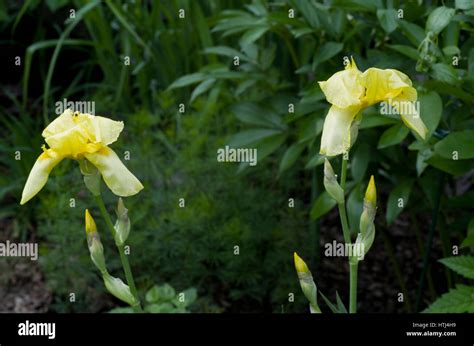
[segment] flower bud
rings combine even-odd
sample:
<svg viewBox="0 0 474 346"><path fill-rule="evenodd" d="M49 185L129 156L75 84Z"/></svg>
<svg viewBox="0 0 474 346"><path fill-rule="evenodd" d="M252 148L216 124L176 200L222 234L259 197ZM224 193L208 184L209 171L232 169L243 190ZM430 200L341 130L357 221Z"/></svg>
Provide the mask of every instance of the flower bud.
<svg viewBox="0 0 474 346"><path fill-rule="evenodd" d="M363 244L364 251L364 255L368 252L373 243L375 235L375 230L374 221L376 210L376 188L373 175L371 177L366 192L364 199L364 204L362 213L360 219L360 233L357 238L356 244Z"/></svg>
<svg viewBox="0 0 474 346"><path fill-rule="evenodd" d="M94 220L86 208L85 215L85 224L88 246L92 261L99 270L102 273L106 272L106 268L104 254L104 250L100 240L100 237L97 231L97 228Z"/></svg>
<svg viewBox="0 0 474 346"><path fill-rule="evenodd" d="M329 161L325 158L324 169L324 185L326 190L331 197L339 203L344 203L344 192L338 183L332 167Z"/></svg>
<svg viewBox="0 0 474 346"><path fill-rule="evenodd" d="M305 296L308 300L310 304L310 309L311 313L321 313L320 309L317 303L317 288L313 280L313 277L306 264L297 254L298 253L294 252L294 260L295 266L300 283L301 288Z"/></svg>
<svg viewBox="0 0 474 346"><path fill-rule="evenodd" d="M98 169L86 159L84 159L79 161L81 173L83 174L83 179L86 186L91 193L95 196L99 196L100 194L101 175Z"/></svg>
<svg viewBox="0 0 474 346"><path fill-rule="evenodd" d="M132 294L129 286L124 283L120 278L113 277L107 273L104 273L103 276L104 283L108 291L117 298L125 302L131 306L135 306L138 302Z"/></svg>
<svg viewBox="0 0 474 346"><path fill-rule="evenodd" d="M116 232L115 233L115 239L116 245L120 246L124 244L128 237L130 232L130 220L128 216L128 209L124 205L122 198L119 198L118 202L117 211L117 216L118 218L114 227Z"/></svg>

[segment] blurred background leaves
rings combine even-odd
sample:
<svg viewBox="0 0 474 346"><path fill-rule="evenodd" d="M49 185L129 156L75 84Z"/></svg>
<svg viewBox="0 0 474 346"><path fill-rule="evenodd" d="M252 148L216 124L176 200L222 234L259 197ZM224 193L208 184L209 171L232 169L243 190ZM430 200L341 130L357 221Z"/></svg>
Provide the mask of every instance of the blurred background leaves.
<svg viewBox="0 0 474 346"><path fill-rule="evenodd" d="M193 311L290 312L306 310L303 296L289 302L289 293L299 291L290 256L295 249L309 260L322 291L346 294L344 261L325 258L321 246L339 236L333 203L322 187L322 157L318 154L321 130L329 106L317 84L342 68L344 59L353 55L361 71L369 67L395 68L409 75L418 91L422 117L429 130L429 138L422 142L403 127L398 116L381 115L377 105L364 110L358 140L351 152L348 205L351 230L357 232L364 186L374 173L381 194L374 254L361 271L361 311L419 311L461 280L436 260L453 255L453 248L469 238L467 226L473 223L474 42L471 35L474 25L474 6L471 1L325 0L274 0L234 1L230 0L90 1L28 0L22 3L8 0L0 3L2 82L1 90L0 221L3 239L40 241L40 266L46 290L52 297L50 311L107 311L118 303L107 298L89 261L82 223L83 210L92 205L74 161L61 163L44 190L24 208L17 205L22 187L42 144L41 131L54 117L55 102L65 99L95 101L96 113L125 121L125 132L115 148L118 153L130 152L131 159L125 163L145 184L144 192L128 201L132 223L131 260L142 295L156 285L169 282L177 292L194 286L198 291ZM216 149L226 146L258 148L258 166L216 162ZM397 292L405 293L405 302L397 303ZM467 255L473 251L470 245L459 250ZM106 199L110 208L116 203L111 195ZM69 293L77 294L76 303L70 303ZM185 208L178 208L179 198L185 198ZM112 270L120 268L110 255ZM427 279L420 292L420 276ZM289 198L294 198L295 208L289 207ZM432 234L433 247L425 246ZM239 246L239 256L234 255L234 247Z"/></svg>

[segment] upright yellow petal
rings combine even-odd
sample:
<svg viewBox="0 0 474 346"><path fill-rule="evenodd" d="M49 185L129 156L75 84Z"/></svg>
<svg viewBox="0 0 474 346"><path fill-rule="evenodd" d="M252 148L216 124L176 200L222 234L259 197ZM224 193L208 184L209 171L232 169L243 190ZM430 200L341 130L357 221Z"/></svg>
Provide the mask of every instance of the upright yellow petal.
<svg viewBox="0 0 474 346"><path fill-rule="evenodd" d="M358 106L354 106L342 109L334 105L330 109L325 119L322 133L320 153L327 156L335 156L345 152L351 147L351 126L355 117L362 107Z"/></svg>
<svg viewBox="0 0 474 346"><path fill-rule="evenodd" d="M392 99L397 97L401 94L406 94L405 96L413 99L412 101L416 100L416 90L412 86L411 80L404 74L396 70L388 69L369 68L362 75L361 81L366 89L365 97L364 100L367 105L371 105L382 101Z"/></svg>
<svg viewBox="0 0 474 346"><path fill-rule="evenodd" d="M143 187L139 180L131 173L121 161L113 150L108 147L103 147L102 149L94 153L85 154L84 156L94 165L98 168L105 182L114 194L125 197L137 194Z"/></svg>
<svg viewBox="0 0 474 346"><path fill-rule="evenodd" d="M71 109L66 109L63 113L54 120L43 130L42 135L45 138L56 135L57 134L66 131L70 129L76 125L73 119L73 113Z"/></svg>
<svg viewBox="0 0 474 346"><path fill-rule="evenodd" d="M109 145L117 140L124 127L124 123L121 121L115 121L111 119L99 116L95 116L87 114L81 115L88 118L84 121L81 125L84 131L88 133L92 141L97 143L101 143L105 145Z"/></svg>
<svg viewBox="0 0 474 346"><path fill-rule="evenodd" d="M326 81L319 82L320 87L325 95L328 102L340 108L344 108L360 104L365 92L365 89L360 80L362 74L352 60L352 63L347 65L345 70L337 72Z"/></svg>
<svg viewBox="0 0 474 346"><path fill-rule="evenodd" d="M50 149L45 151L39 156L30 172L22 193L22 198L20 204L22 205L29 201L32 198L43 188L47 181L51 171L63 158L62 156Z"/></svg>

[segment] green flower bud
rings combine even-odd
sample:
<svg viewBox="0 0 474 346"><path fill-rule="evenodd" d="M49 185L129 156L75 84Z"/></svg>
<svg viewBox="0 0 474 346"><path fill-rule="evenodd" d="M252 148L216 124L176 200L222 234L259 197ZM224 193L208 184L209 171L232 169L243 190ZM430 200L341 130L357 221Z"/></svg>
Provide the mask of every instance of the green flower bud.
<svg viewBox="0 0 474 346"><path fill-rule="evenodd" d="M117 298L132 306L136 305L138 303L135 298L132 294L129 286L124 283L120 278L113 277L107 273L104 273L103 276L104 283L108 291Z"/></svg>
<svg viewBox="0 0 474 346"><path fill-rule="evenodd" d="M376 188L373 175L371 177L370 182L369 182L364 199L364 204L362 213L360 219L360 233L357 238L356 244L363 244L364 255L368 252L373 243L375 235L375 231L374 220L376 212ZM363 257L358 259L360 260L364 258Z"/></svg>
<svg viewBox="0 0 474 346"><path fill-rule="evenodd" d="M96 225L94 220L88 210L86 208L85 215L85 224L88 246L92 261L99 270L102 273L106 272L106 268L104 254L104 250L100 240L100 237L97 231Z"/></svg>
<svg viewBox="0 0 474 346"><path fill-rule="evenodd" d="M296 252L294 254L294 261L301 288L305 296L308 300L310 304L310 309L311 313L322 313L317 303L317 288L312 276L305 262L298 256Z"/></svg>
<svg viewBox="0 0 474 346"><path fill-rule="evenodd" d="M324 185L326 190L331 197L339 203L344 203L344 192L338 183L332 167L329 161L325 158L324 169Z"/></svg>
<svg viewBox="0 0 474 346"><path fill-rule="evenodd" d="M116 245L120 246L124 244L128 237L130 232L130 220L128 216L128 209L124 205L122 198L119 198L118 202L117 211L117 216L118 218L115 225L115 239Z"/></svg>

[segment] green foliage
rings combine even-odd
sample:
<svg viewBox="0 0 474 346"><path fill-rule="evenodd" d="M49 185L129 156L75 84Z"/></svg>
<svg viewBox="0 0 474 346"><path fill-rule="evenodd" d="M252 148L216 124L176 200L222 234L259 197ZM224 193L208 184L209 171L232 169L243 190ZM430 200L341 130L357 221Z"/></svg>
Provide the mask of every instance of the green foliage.
<svg viewBox="0 0 474 346"><path fill-rule="evenodd" d="M471 37L474 19L472 0L422 2L265 0L236 2L224 0L134 1L95 1L75 0L76 18L70 20L66 1L8 1L0 7L1 31L13 35L0 44L24 48L24 67L13 88L2 84L0 163L0 218L7 223L21 223L19 238L37 237L41 245L41 264L48 284L54 292L52 311L109 311L115 304L101 287L89 259L83 229L83 209L95 207L83 186L75 162L60 163L43 191L25 208L17 205L25 178L41 150L41 131L53 117L54 102L64 98L96 101L96 112L125 122L125 134L117 144L117 152L130 151L132 159L125 164L145 183L144 193L127 201L133 211L130 264L137 270L139 292L146 292L157 283L169 282L175 288L195 287L200 297L193 305L194 311L279 311L289 292L298 290L288 254L300 248L313 251L313 222L330 223L329 213L336 204L322 188L322 175L316 174L325 158L318 154L322 127L329 107L317 83L343 68L343 58L353 56L361 70L371 67L399 69L410 77L417 89L421 116L429 131L426 141L413 136L396 115L381 115L377 105L364 110L357 141L352 149L347 185L348 215L352 231L357 231L365 183L374 171L383 202L376 222L389 228L408 213L424 216L432 212L435 190L449 191L442 197L440 217L452 231L448 237L458 240L472 217L472 188L474 112L474 42ZM215 150L226 146L258 148L258 166L216 163ZM435 185L438 170L448 174L445 186ZM285 311L300 311L306 306L299 301L285 306ZM464 298L468 291L462 284L452 291ZM111 273L121 268L110 254ZM463 244L467 252L473 244L471 233ZM289 195L296 199L297 208L287 208ZM79 298L71 305L68 294L74 291ZM341 164L337 158L332 164L337 175ZM186 208L178 208L179 198L185 198ZM179 9L185 9L186 20L179 18ZM13 160L16 151L21 151L22 160ZM70 198L75 198L76 208L69 207ZM241 255L234 255L234 246L239 246ZM180 103L186 107L185 114L179 112ZM99 225L100 231L106 237L105 225ZM117 250L106 247L106 256ZM403 198L403 207L398 207L398 198ZM19 42L26 31L28 40ZM111 210L114 201L106 198Z"/></svg>

